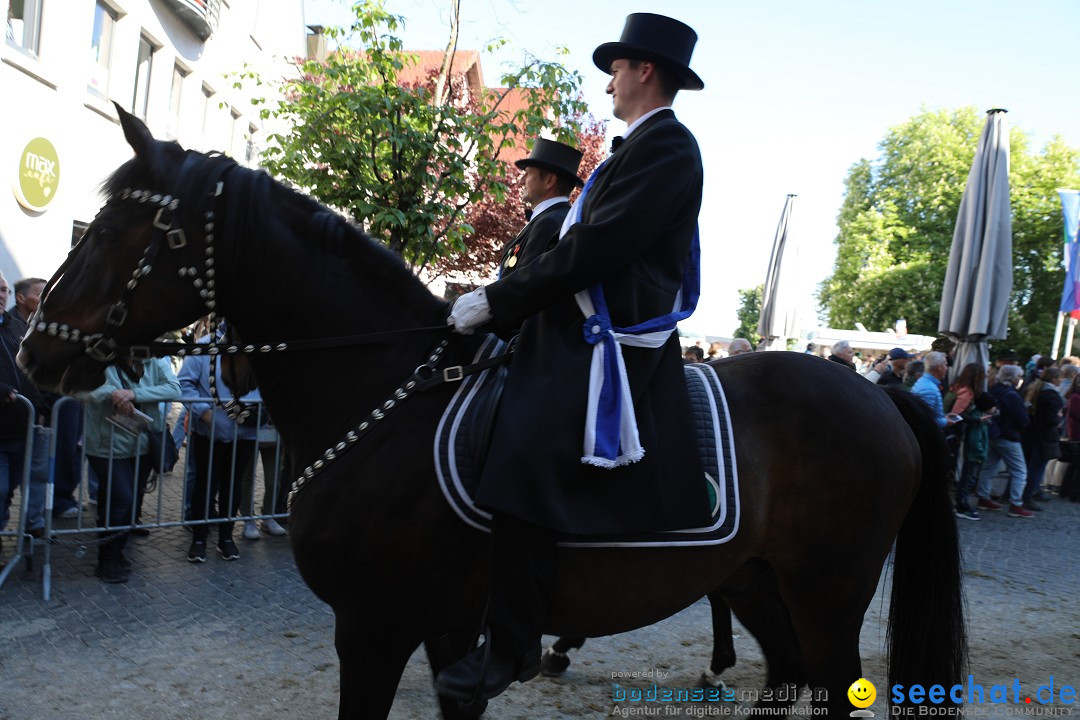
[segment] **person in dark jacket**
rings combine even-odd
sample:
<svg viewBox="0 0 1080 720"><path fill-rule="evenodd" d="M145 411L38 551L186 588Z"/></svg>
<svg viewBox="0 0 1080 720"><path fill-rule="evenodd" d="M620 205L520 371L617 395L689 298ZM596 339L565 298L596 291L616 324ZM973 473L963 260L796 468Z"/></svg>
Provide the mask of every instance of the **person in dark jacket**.
<svg viewBox="0 0 1080 720"><path fill-rule="evenodd" d="M1024 508L1030 511L1043 510L1036 500L1036 495L1040 492L1048 460L1060 457L1061 424L1065 403L1058 389L1062 373L1058 367L1050 366L1042 369L1041 375L1027 387L1026 399L1030 410L1031 423L1022 437L1022 444L1027 462L1027 478L1022 498Z"/></svg>
<svg viewBox="0 0 1080 720"><path fill-rule="evenodd" d="M530 157L514 162L516 166L524 171L522 198L529 207L527 223L513 240L504 247L500 263L499 277L505 277L516 270L523 267L551 248L558 241L560 229L570 208L569 196L573 189L584 184L577 174L582 155L579 150L558 142L537 137Z"/></svg>
<svg viewBox="0 0 1080 720"><path fill-rule="evenodd" d="M999 511L1003 506L990 498L992 480L996 475L1003 461L1010 475L1008 490L1010 504L1008 513L1010 517L1031 518L1034 514L1023 506L1023 493L1027 475L1026 464L1021 444L1022 433L1029 423L1029 414L1017 387L1023 378L1023 367L1010 365L1000 368L989 391L996 403L999 412L991 421L989 431L989 447L986 460L981 471L976 492L978 497L977 510Z"/></svg>
<svg viewBox="0 0 1080 720"><path fill-rule="evenodd" d="M687 316L697 300L697 220L701 202L703 170L696 140L669 108L679 89L701 89L704 85L688 65L697 36L687 25L662 15L630 14L620 42L601 45L592 57L599 68L610 74L615 117L628 123L627 131L609 159L596 170L570 212L556 246L513 274L458 299L448 320L461 333L491 323L500 334L521 325L521 332L477 498L493 512L491 583L486 644L439 673L435 689L450 698L494 697L515 680L525 681L539 673L540 639L554 573L556 534L601 535L701 527L709 522L708 499L696 445L675 320ZM619 399L606 415L591 404L602 388ZM525 413L536 426L555 430L543 433L522 432L518 419ZM593 360L597 353L615 366L608 374ZM655 320L647 335L638 325Z"/></svg>
<svg viewBox="0 0 1080 720"><path fill-rule="evenodd" d="M15 491L20 485L27 461L32 463L30 491L26 529L36 535L42 534L44 526L45 484L47 479L48 437L45 427L51 405L48 398L21 372L15 360L22 339L26 332L26 323L16 309L12 309L0 315L0 530L5 529L10 515L10 508ZM0 308L6 307L12 288L0 274ZM34 407L33 418L28 418L25 405L16 401L16 394L27 398ZM31 443L27 448L27 421L36 425Z"/></svg>

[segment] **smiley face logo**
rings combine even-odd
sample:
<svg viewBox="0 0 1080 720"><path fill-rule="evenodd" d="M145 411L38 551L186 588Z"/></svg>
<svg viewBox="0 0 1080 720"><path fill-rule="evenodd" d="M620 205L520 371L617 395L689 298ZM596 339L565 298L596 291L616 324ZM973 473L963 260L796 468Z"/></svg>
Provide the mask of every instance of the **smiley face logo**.
<svg viewBox="0 0 1080 720"><path fill-rule="evenodd" d="M862 709L866 708L873 704L876 698L876 688L871 682L864 678L860 678L849 687L847 694L849 700L854 707Z"/></svg>

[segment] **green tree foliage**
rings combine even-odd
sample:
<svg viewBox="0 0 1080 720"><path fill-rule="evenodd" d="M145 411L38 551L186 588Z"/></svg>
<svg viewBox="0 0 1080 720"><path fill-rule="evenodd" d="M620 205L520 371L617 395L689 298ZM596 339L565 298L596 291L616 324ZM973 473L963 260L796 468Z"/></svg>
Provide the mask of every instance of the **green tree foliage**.
<svg viewBox="0 0 1080 720"><path fill-rule="evenodd" d="M835 327L852 327L857 321L872 329L890 328L898 318L906 318L910 333L937 335L940 298L957 212L985 118L975 107L965 109L925 111L889 131L879 147L882 153L875 164L863 159L848 171L845 200L838 216L837 258L832 275L820 285L818 297L828 323ZM1080 186L1080 153L1055 136L1038 154L1030 150L1027 136L1015 126L1010 131L1010 179L1013 235L1014 283L1007 340L994 344L1016 348L1019 353L1048 352L1064 277L1062 262L1063 226L1056 188Z"/></svg>
<svg viewBox="0 0 1080 720"><path fill-rule="evenodd" d="M473 230L466 217L466 208L488 195L501 203L507 198L505 155L517 138L535 137L544 129L560 140L573 144L577 129L573 120L586 110L580 98L580 75L555 62L531 60L525 67L500 79L505 87L520 89L527 99L520 110L509 111L503 102L506 92L469 87L463 77L443 72L410 85L399 80L399 73L418 59L405 51L396 33L405 20L384 10L383 0L368 0L354 4L356 19L349 33L336 28L325 31L341 47L325 60L297 61L298 77L284 81L281 97L263 107L263 116L281 120L290 132L271 135L261 162L270 173L294 184L325 204L345 212L402 257L418 273L439 258L462 253ZM246 73L237 82L262 79Z"/></svg>
<svg viewBox="0 0 1080 720"><path fill-rule="evenodd" d="M760 316L764 284L751 288L738 290L740 301L737 311L737 318L740 324L734 333L734 337L747 339L755 347L760 343L761 339L757 332Z"/></svg>

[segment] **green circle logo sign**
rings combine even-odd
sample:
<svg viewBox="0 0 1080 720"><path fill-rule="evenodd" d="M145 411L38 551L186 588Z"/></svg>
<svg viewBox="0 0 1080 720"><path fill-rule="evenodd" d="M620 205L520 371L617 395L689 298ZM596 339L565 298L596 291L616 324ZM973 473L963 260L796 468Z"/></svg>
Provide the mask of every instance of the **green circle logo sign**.
<svg viewBox="0 0 1080 720"><path fill-rule="evenodd" d="M51 142L41 136L31 140L20 155L19 159L18 180L16 186L16 196L19 202L28 209L36 211L44 211L56 195L60 179L60 167L57 153Z"/></svg>

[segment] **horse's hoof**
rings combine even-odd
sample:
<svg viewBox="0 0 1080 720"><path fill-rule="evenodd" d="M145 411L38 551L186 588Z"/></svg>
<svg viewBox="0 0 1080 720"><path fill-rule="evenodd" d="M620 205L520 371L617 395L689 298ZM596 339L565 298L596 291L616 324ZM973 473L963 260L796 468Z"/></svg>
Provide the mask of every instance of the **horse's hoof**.
<svg viewBox="0 0 1080 720"><path fill-rule="evenodd" d="M555 677L560 676L566 671L570 664L570 659L568 654L556 652L550 647L545 650L541 660L541 674L548 677Z"/></svg>
<svg viewBox="0 0 1080 720"><path fill-rule="evenodd" d="M481 698L477 698L472 700L458 702L459 707L464 714L471 717L479 717L483 715L486 710L488 704L488 700Z"/></svg>
<svg viewBox="0 0 1080 720"><path fill-rule="evenodd" d="M710 670L705 670L698 679L697 687L707 689L715 688L725 692L728 689L718 673L714 673Z"/></svg>

